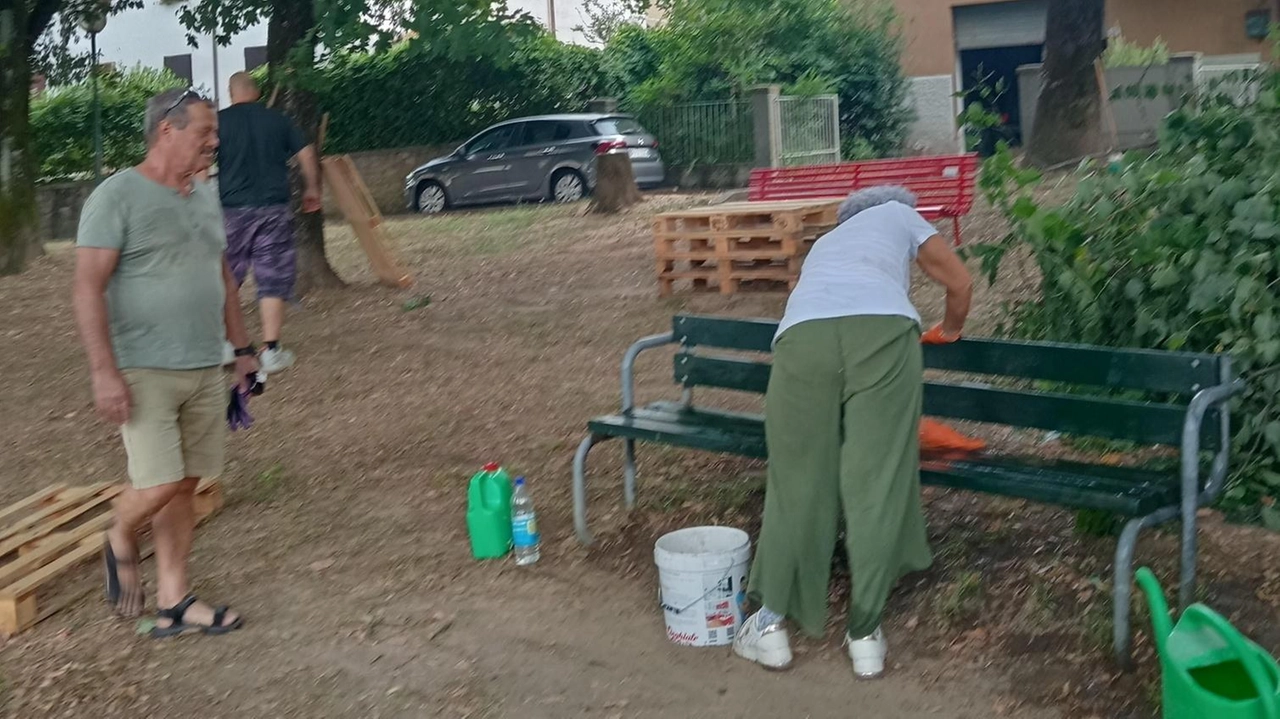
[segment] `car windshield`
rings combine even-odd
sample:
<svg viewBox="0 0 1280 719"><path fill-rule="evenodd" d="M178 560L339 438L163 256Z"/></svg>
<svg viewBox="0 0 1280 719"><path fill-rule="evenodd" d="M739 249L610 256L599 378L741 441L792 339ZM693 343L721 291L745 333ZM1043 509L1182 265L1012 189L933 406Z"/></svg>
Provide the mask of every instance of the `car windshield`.
<svg viewBox="0 0 1280 719"><path fill-rule="evenodd" d="M627 117L611 117L598 120L593 123L595 127L601 135L638 135L646 133L645 129L633 118Z"/></svg>

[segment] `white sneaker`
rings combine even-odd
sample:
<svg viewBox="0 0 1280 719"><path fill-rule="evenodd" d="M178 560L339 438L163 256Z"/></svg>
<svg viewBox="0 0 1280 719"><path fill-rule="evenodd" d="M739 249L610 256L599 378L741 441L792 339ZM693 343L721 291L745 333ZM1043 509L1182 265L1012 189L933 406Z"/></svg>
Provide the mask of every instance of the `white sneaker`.
<svg viewBox="0 0 1280 719"><path fill-rule="evenodd" d="M259 358L260 370L268 375L280 372L287 369L293 365L296 359L295 354L290 350L278 348L274 349L267 348L260 353Z"/></svg>
<svg viewBox="0 0 1280 719"><path fill-rule="evenodd" d="M846 641L849 655L852 661L854 672L858 678L867 679L879 677L884 671L885 658L887 653L887 643L881 628L877 627L872 634L856 640L846 635Z"/></svg>
<svg viewBox="0 0 1280 719"><path fill-rule="evenodd" d="M760 627L758 612L744 621L733 643L733 652L743 658L761 665L767 669L778 671L790 668L792 661L792 655L787 631L781 623Z"/></svg>
<svg viewBox="0 0 1280 719"><path fill-rule="evenodd" d="M233 345L228 341L224 341L223 349L222 364L225 367L235 363L235 354Z"/></svg>

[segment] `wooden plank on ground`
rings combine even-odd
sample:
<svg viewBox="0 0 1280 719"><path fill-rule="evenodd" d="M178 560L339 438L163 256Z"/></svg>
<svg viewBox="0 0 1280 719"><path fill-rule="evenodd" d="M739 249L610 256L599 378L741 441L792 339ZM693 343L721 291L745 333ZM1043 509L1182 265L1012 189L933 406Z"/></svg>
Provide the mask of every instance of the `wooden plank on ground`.
<svg viewBox="0 0 1280 719"><path fill-rule="evenodd" d="M3 525L5 521L49 500L67 487L63 484L57 484L42 490L4 509L0 511L0 525Z"/></svg>
<svg viewBox="0 0 1280 719"><path fill-rule="evenodd" d="M16 535L0 543L0 557L3 557L42 537L56 529L67 524L96 509L101 505L110 501L122 491L123 487L119 485L115 485L81 503L73 508L56 516L51 520L34 528Z"/></svg>
<svg viewBox="0 0 1280 719"><path fill-rule="evenodd" d="M403 288L410 286L413 282L412 277L401 267L388 248L385 236L381 229L382 216L349 156L342 155L322 159L322 165L325 181L360 243L376 275L384 282L392 286Z"/></svg>
<svg viewBox="0 0 1280 719"><path fill-rule="evenodd" d="M0 540L4 540L39 524L45 520L73 508L85 499L107 488L105 483L80 487L74 487L61 493L56 501L16 521L0 532Z"/></svg>

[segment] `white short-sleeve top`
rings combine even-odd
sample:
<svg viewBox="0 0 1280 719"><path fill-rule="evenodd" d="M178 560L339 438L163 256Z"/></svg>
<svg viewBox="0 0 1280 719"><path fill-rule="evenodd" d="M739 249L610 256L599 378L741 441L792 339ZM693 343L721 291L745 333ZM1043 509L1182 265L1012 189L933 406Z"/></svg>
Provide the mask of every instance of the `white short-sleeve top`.
<svg viewBox="0 0 1280 719"><path fill-rule="evenodd" d="M900 202L893 201L861 211L823 236L814 245L804 262L799 280L789 299L774 341L792 326L806 321L851 316L903 316L920 322L920 316L909 297L911 269L920 245L937 233L936 229L914 209Z"/></svg>

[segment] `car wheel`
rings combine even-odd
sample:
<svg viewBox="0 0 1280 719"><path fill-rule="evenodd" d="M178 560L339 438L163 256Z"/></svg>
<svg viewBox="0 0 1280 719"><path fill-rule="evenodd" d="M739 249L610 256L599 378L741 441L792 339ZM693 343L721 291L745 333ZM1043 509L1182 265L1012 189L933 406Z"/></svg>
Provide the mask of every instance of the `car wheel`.
<svg viewBox="0 0 1280 719"><path fill-rule="evenodd" d="M448 205L447 197L443 187L435 182L425 182L419 188L417 202L418 212L422 214L436 214L442 212Z"/></svg>
<svg viewBox="0 0 1280 719"><path fill-rule="evenodd" d="M551 189L552 200L559 203L570 203L580 201L585 195L585 183L581 175L571 170L566 170L558 173L552 178Z"/></svg>

